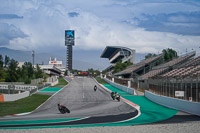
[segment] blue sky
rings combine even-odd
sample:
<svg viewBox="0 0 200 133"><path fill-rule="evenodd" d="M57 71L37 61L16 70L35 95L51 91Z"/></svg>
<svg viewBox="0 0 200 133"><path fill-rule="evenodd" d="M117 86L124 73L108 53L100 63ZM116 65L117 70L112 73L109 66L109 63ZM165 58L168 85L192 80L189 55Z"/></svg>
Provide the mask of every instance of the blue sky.
<svg viewBox="0 0 200 133"><path fill-rule="evenodd" d="M135 49L137 53L156 53L160 52L165 48L173 48L180 53L184 53L188 49L187 51L191 51L191 49L196 49L198 53L200 50L200 3L198 0L119 0L41 0L0 0L0 47L6 47L14 49L27 50L31 50L33 49L39 52L47 52L62 51L65 49L64 42L64 30L71 29L75 30L76 39L74 49L77 51L85 51L82 53L88 53L88 57L92 56L92 50L99 51L100 54L107 45L114 46L124 46ZM101 61L97 54L93 59L100 63Z"/></svg>

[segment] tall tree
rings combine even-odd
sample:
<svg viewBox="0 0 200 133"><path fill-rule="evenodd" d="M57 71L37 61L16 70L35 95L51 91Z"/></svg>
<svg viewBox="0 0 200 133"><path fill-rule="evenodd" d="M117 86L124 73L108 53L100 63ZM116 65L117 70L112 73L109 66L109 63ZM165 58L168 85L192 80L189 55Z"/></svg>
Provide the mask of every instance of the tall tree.
<svg viewBox="0 0 200 133"><path fill-rule="evenodd" d="M43 73L38 64L37 64L36 68L35 77L38 78L42 78L43 77Z"/></svg>
<svg viewBox="0 0 200 133"><path fill-rule="evenodd" d="M4 69L3 68L3 58L1 54L0 57L0 81L2 81L4 77L3 76Z"/></svg>
<svg viewBox="0 0 200 133"><path fill-rule="evenodd" d="M4 61L3 63L3 57L0 53L0 68L4 67L3 66Z"/></svg>
<svg viewBox="0 0 200 133"><path fill-rule="evenodd" d="M27 70L28 74L27 73L28 77L28 78L32 79L34 74L34 70L32 64L29 62L25 62L24 65Z"/></svg>
<svg viewBox="0 0 200 133"><path fill-rule="evenodd" d="M127 67L133 64L129 61L124 63L123 63L120 61L119 61L115 64L113 73L115 73L119 72L123 70Z"/></svg>
<svg viewBox="0 0 200 133"><path fill-rule="evenodd" d="M5 62L4 60L5 66L6 68L8 64L9 64L10 60L10 59L6 54L5 58Z"/></svg>
<svg viewBox="0 0 200 133"><path fill-rule="evenodd" d="M178 57L177 52L175 50L168 48L169 49L165 49L162 51L164 55L164 61L168 62L169 61L176 57Z"/></svg>
<svg viewBox="0 0 200 133"><path fill-rule="evenodd" d="M19 76L17 72L18 62L13 59L11 60L10 61L8 67L8 71L7 69L8 73L6 79L7 82L14 82L18 81Z"/></svg>

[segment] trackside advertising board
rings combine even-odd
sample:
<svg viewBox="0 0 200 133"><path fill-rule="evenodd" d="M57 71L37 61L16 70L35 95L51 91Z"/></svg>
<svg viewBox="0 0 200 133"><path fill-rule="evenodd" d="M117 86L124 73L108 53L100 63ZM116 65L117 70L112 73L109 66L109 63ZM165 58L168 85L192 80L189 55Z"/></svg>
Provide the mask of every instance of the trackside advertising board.
<svg viewBox="0 0 200 133"><path fill-rule="evenodd" d="M175 97L184 97L184 91L175 91Z"/></svg>

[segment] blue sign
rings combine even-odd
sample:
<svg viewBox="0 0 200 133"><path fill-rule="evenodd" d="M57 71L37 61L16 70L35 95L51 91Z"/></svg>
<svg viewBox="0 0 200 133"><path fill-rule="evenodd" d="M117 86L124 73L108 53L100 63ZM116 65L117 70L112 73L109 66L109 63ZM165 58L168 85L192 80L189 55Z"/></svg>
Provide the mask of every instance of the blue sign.
<svg viewBox="0 0 200 133"><path fill-rule="evenodd" d="M65 45L74 45L75 33L75 31L73 30L65 30Z"/></svg>
<svg viewBox="0 0 200 133"><path fill-rule="evenodd" d="M68 38L74 38L74 30L66 30L65 33L65 37Z"/></svg>

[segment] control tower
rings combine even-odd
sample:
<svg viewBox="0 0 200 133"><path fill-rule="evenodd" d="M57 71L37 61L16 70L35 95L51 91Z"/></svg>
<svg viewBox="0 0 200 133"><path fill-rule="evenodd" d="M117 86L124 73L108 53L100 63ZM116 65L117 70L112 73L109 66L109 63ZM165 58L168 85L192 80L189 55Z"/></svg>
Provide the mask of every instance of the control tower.
<svg viewBox="0 0 200 133"><path fill-rule="evenodd" d="M67 46L67 50L66 65L66 69L68 72L68 73L72 71L72 53L73 49L72 49L75 43L74 44L75 34L74 30L65 30L65 46Z"/></svg>

